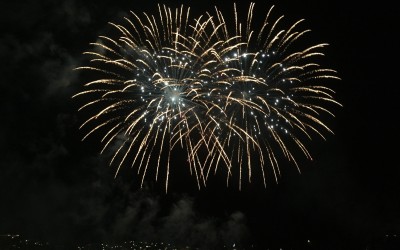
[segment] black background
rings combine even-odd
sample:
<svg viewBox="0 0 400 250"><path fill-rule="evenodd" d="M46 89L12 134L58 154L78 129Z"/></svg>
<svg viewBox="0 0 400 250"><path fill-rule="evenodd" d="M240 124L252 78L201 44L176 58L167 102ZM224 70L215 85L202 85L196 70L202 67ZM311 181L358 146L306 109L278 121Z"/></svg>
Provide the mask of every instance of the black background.
<svg viewBox="0 0 400 250"><path fill-rule="evenodd" d="M310 43L326 42L331 45L324 49L326 65L337 70L342 80L333 82L337 100L343 104L343 108L335 110L336 118L327 122L336 134L327 136L327 142L317 139L310 144L310 151L315 161L301 161L302 174L297 173L293 166L281 166L285 171L277 184L270 180L266 189L258 182L246 184L240 193L235 185L226 188L224 176L213 177L206 188L197 191L194 177L189 175L184 159L174 158L176 170L172 170L169 192L165 195L163 182L148 181L143 189L139 188L139 179L132 170L126 169L114 180L115 168L107 166L111 155L99 155L100 144L95 136L81 142L84 133L78 129L85 116L77 112L79 104L70 97L81 89L82 82L73 68L81 65L84 60L82 53L97 36L106 32L108 20L118 22L129 10L155 12L157 1L119 1L27 1L7 1L1 4L0 60L0 234L14 233L55 244L72 245L133 239L161 241L211 248L226 244L236 244L260 246L300 246L311 244L329 249L364 249L400 233L399 169L398 146L398 48L396 7L381 2L356 4L338 1L256 1L256 15L264 15L271 5L275 5L275 15L284 14L287 25L302 18L306 20L303 27L312 29ZM194 1L190 4L194 15L213 10L214 4L232 13L232 1ZM162 1L172 7L179 7L181 3L174 1ZM245 10L249 1L240 1L240 9Z"/></svg>

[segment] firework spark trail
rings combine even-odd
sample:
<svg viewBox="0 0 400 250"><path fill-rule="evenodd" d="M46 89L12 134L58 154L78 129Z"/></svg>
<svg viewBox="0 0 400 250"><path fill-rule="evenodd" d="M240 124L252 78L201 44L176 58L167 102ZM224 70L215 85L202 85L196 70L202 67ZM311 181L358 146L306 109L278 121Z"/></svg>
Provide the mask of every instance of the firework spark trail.
<svg viewBox="0 0 400 250"><path fill-rule="evenodd" d="M88 88L73 97L87 96L90 100L79 109L91 109L98 110L80 127L93 126L83 139L95 132L105 133L101 141L105 144L101 152L112 146L116 148L110 164L118 160L117 175L121 167L128 162L137 169L142 185L149 168L155 166L156 181L161 173L162 161L166 156L165 183L166 192L168 187L171 154L176 146L186 150L190 173L196 177L198 188L204 187L211 172L215 173L223 166L227 173L227 185L234 171L239 171L239 190L242 185L242 178L247 172L248 182L252 179L254 165L259 165L265 186L267 175L265 164L270 164L276 182L280 173L276 154L281 154L298 167L288 143L294 143L307 158L312 159L301 137L312 138L311 130L323 138L323 130L332 132L320 119L321 112L333 115L324 105L329 102L340 105L333 97L334 91L322 85L315 85L314 81L324 79L338 79L334 70L322 68L311 60L315 57L324 55L318 51L327 44L317 44L302 50L293 50L290 45L309 31L295 31L302 20L298 21L286 30L278 30L282 17L270 22L272 7L268 12L261 28L252 28L254 4L250 4L246 19L242 22L234 5L234 24L232 28L220 10L215 7L215 14L208 13L197 18L190 19L190 8L183 7L172 10L164 5L158 5L158 15L138 14L131 12L131 18L125 18L125 25L110 23L120 35L117 39L99 35L99 41L91 44L95 49L84 53L92 57L90 65L77 68L94 73L95 79L84 85ZM154 164L151 159L157 159Z"/></svg>

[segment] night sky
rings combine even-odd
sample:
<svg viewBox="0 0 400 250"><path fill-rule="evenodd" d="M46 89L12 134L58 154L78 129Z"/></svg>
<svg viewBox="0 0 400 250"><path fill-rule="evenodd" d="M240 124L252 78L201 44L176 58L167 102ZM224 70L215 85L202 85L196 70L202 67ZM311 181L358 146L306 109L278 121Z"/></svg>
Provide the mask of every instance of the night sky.
<svg viewBox="0 0 400 250"><path fill-rule="evenodd" d="M336 98L344 107L335 109L336 118L326 122L336 135L326 135L327 141L317 138L307 144L314 159L310 161L300 158L302 174L292 165L281 163L283 171L278 184L269 178L266 189L256 177L254 183L246 183L240 192L236 183L226 188L225 175L212 176L206 188L198 190L194 176L190 176L185 160L178 155L174 157L168 194L165 193L163 180L156 182L150 177L140 190L140 178L133 169L125 168L114 180L115 166L108 166L111 154L99 155L101 145L95 135L82 142L84 132L78 129L87 116L76 111L81 104L70 97L82 89L83 82L78 73L72 69L87 62L82 54L99 35L106 34L109 21L117 22L131 10L137 12L157 10L157 1L108 1L47 0L39 1L28 0L2 2L0 13L0 115L0 234L20 234L29 238L67 246L99 242L116 242L129 239L161 241L210 249L232 244L262 246L303 246L309 240L314 246L327 245L335 249L361 249L380 241L388 235L400 234L400 175L398 145L398 55L399 41L396 35L398 28L397 8L382 3L350 5L344 1L256 1L256 14L264 15L271 5L275 5L275 14L284 14L288 25L304 17L303 27L312 29L309 44L326 42L324 65L337 70L342 80L329 85L337 91ZM215 4L232 12L233 1L204 1L191 2L194 15L212 10ZM181 1L160 1L172 7L180 7ZM248 8L248 0L240 2L243 10Z"/></svg>

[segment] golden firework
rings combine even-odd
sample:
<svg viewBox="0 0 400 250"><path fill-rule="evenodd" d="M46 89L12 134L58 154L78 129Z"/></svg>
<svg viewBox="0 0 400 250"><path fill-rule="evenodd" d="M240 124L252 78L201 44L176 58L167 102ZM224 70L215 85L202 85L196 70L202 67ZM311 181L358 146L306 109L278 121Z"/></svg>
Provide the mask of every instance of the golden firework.
<svg viewBox="0 0 400 250"><path fill-rule="evenodd" d="M86 89L73 96L86 96L89 101L80 108L94 110L92 114L82 126L92 127L84 138L95 132L104 133L101 140L104 144L103 151L111 147L115 151L110 164L117 162L116 176L124 163L135 166L143 184L148 169L154 166L156 181L164 168L166 191L171 165L171 153L178 147L185 150L190 171L196 178L198 187L205 186L210 173L216 173L218 169L226 169L228 184L234 168L239 173L239 190L242 184L242 176L246 175L250 183L253 169L257 167L266 186L266 166L270 166L276 181L280 174L277 155L282 155L297 166L292 150L297 147L307 158L312 159L302 140L316 134L322 137L325 131L332 132L321 119L321 112L334 116L326 106L330 103L340 105L333 97L334 91L320 83L328 79L339 79L334 70L325 68L314 62L314 58L324 55L319 51L327 44L317 44L300 50L291 45L310 31L297 29L303 19L285 29L280 29L282 16L271 22L271 7L260 27L253 28L254 3L251 3L245 20L241 21L234 4L233 23L227 22L222 12L217 7L213 13L208 12L196 18L191 17L189 8L183 7L172 9L160 4L156 15L146 13L138 14L131 12L131 16L124 18L124 24L110 23L119 35L113 36L100 36L92 50L84 53L92 57L88 66L77 68L92 72L94 79L85 84Z"/></svg>

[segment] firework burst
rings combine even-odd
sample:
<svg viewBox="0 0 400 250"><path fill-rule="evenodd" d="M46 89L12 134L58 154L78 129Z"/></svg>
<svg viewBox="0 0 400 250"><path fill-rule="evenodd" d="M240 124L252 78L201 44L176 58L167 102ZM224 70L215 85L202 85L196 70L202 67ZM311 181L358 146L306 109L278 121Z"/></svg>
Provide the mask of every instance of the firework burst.
<svg viewBox="0 0 400 250"><path fill-rule="evenodd" d="M270 166L277 181L280 173L276 155L282 155L298 167L289 144L303 152L307 158L312 159L303 142L304 137L310 139L316 134L322 137L325 131L332 132L320 119L321 113L333 114L325 107L327 103L340 104L333 99L333 90L315 82L325 79L338 79L334 70L323 68L313 62L313 58L324 55L318 51L327 44L317 44L301 50L293 49L292 43L304 36L309 30L296 31L302 20L295 23L286 30L279 28L282 17L270 22L272 7L260 28L252 28L254 4L250 4L246 20L241 21L234 5L234 20L233 25L226 21L222 12L216 7L214 13L207 13L196 18L190 18L190 8L171 9L159 4L157 15L131 13L131 17L126 17L124 24L111 24L118 34L114 38L110 36L99 36L98 42L92 44L94 50L84 53L92 57L90 65L78 68L92 73L95 79L85 84L86 89L73 97L85 96L89 101L80 108L94 110L92 115L81 126L90 128L84 139L95 132L102 133L103 151L111 147L115 149L110 164L117 163L116 175L124 164L135 166L143 184L148 168L154 167L156 180L163 174L167 191L171 158L171 154L177 146L185 151L191 174L195 175L198 187L205 186L210 174L222 168L226 170L228 184L234 168L239 171L239 190L242 184L242 176L246 175L250 183L253 169L257 166L266 186L266 167Z"/></svg>

